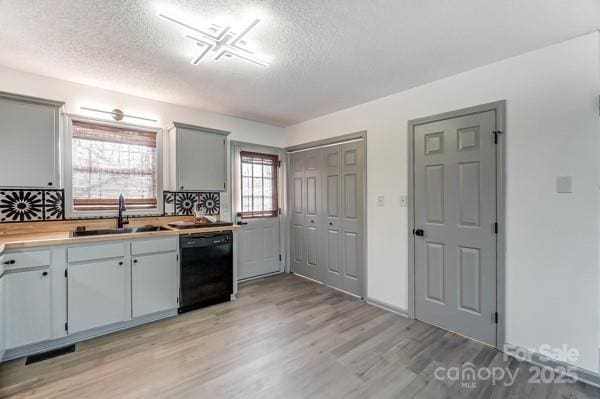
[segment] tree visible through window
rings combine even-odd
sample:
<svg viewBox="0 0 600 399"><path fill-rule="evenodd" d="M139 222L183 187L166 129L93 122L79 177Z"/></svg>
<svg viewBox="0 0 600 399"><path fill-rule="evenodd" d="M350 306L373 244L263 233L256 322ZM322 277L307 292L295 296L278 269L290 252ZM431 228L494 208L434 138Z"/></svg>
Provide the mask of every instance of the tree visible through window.
<svg viewBox="0 0 600 399"><path fill-rule="evenodd" d="M277 183L277 179L278 157L274 155L241 151L241 201L242 205L241 218L250 218L274 216L278 214Z"/></svg>
<svg viewBox="0 0 600 399"><path fill-rule="evenodd" d="M109 210L117 208L119 194L123 194L129 209L153 208L157 207L157 136L155 132L83 122L74 121L72 141L72 175L74 210Z"/></svg>

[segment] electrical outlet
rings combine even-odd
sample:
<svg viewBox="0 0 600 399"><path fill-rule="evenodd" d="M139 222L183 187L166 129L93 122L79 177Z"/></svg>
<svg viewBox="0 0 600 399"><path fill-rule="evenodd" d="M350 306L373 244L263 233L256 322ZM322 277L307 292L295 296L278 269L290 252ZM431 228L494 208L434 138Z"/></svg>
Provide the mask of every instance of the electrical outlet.
<svg viewBox="0 0 600 399"><path fill-rule="evenodd" d="M559 193L572 193L572 180L571 176L557 176L556 181L556 192Z"/></svg>
<svg viewBox="0 0 600 399"><path fill-rule="evenodd" d="M408 196L406 195L401 195L400 198L400 206L403 207L408 207Z"/></svg>
<svg viewBox="0 0 600 399"><path fill-rule="evenodd" d="M382 207L384 206L385 200L383 195L377 197L377 206Z"/></svg>

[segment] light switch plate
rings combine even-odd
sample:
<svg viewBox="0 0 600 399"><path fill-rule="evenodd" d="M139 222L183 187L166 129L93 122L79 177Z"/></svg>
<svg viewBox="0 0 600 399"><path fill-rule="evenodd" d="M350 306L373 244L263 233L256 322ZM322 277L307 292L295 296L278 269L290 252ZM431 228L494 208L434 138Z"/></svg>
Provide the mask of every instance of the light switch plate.
<svg viewBox="0 0 600 399"><path fill-rule="evenodd" d="M408 196L406 195L401 195L400 198L400 206L403 207L408 207Z"/></svg>
<svg viewBox="0 0 600 399"><path fill-rule="evenodd" d="M381 195L377 197L377 206L382 207L384 206L385 200L383 195Z"/></svg>
<svg viewBox="0 0 600 399"><path fill-rule="evenodd" d="M571 176L557 176L556 181L556 192L559 193L572 193L572 180Z"/></svg>

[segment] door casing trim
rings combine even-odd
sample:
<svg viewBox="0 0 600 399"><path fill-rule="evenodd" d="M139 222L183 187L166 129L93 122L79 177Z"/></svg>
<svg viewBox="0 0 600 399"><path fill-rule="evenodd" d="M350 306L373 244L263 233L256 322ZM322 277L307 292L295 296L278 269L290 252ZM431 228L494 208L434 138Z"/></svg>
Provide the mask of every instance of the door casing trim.
<svg viewBox="0 0 600 399"><path fill-rule="evenodd" d="M498 314L498 322L496 326L496 349L503 351L505 340L506 313L505 300L505 210L505 143L506 137L505 118L506 100L498 101L461 109L408 121L407 133L408 143L408 256L408 317L415 320L415 242L413 231L415 227L414 188L415 181L414 174L414 128L420 125L488 111L494 111L496 116L496 130L502 132L498 137L496 148L496 220L498 224L498 233L496 237L496 310Z"/></svg>

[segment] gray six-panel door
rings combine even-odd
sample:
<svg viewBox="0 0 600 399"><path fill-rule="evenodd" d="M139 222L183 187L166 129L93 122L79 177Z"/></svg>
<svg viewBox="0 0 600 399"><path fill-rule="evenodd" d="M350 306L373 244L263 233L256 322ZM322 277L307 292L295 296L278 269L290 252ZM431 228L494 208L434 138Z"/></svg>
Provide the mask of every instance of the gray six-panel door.
<svg viewBox="0 0 600 399"><path fill-rule="evenodd" d="M494 146L495 111L488 111L414 126L414 149L415 275L415 317L424 321L492 345L496 345L496 326L494 320L496 309L496 238L494 230L496 219L496 154Z"/></svg>

